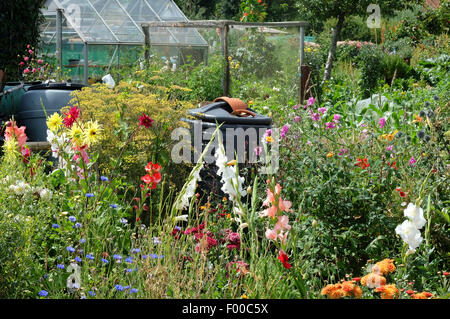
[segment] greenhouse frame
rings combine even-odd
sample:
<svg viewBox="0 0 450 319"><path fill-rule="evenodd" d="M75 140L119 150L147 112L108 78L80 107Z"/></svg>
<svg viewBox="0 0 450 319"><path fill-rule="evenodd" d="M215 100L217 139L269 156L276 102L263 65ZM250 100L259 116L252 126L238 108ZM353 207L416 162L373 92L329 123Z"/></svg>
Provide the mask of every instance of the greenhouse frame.
<svg viewBox="0 0 450 319"><path fill-rule="evenodd" d="M172 0L47 0L43 10L45 21L41 26L41 35L43 51L47 56L55 56L58 65L63 72L68 72L73 82L78 82L88 84L90 76L97 77L106 74L113 64L119 66L128 60L134 62L140 58L139 52L144 44L144 34L140 24L144 22L188 22L189 20ZM208 51L208 44L195 28L180 28L154 27L149 30L152 48L157 49L165 59L177 64L184 64L186 55L196 55L200 60L207 59Z"/></svg>

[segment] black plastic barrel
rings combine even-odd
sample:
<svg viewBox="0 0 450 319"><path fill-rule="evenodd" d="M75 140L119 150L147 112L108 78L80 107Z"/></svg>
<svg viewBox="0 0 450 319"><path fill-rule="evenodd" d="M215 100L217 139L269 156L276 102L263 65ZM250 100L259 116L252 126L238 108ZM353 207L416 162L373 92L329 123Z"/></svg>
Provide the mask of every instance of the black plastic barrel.
<svg viewBox="0 0 450 319"><path fill-rule="evenodd" d="M200 155L208 143L214 130L221 124L220 129L222 133L222 140L228 160L236 159L236 154L240 169L244 167L249 167L255 163L255 147L263 145L261 141L267 129L271 128L272 118L257 113L253 110L248 108L254 115L246 116L245 117L232 114L232 107L225 101L218 101L199 108L189 110L188 113L192 118L182 120L190 124L191 143L193 150L191 159L194 164L195 160L194 153ZM199 183L200 193L205 194L216 193L214 194L221 196L225 195L220 191L220 180L216 175L217 168L214 163L205 164L204 168L201 173L202 182ZM208 151L211 155L215 153L215 148ZM201 143L197 142L200 138ZM198 148L200 143L201 149Z"/></svg>
<svg viewBox="0 0 450 319"><path fill-rule="evenodd" d="M25 125L26 129L25 131L28 137L28 141L33 142L42 141L46 141L47 137L47 128L45 111L49 116L56 112L59 112L61 108L68 106L71 99L70 93L75 90L79 90L85 85L68 83L48 83L29 87L27 92L22 97L19 106L16 111L16 119L19 126Z"/></svg>

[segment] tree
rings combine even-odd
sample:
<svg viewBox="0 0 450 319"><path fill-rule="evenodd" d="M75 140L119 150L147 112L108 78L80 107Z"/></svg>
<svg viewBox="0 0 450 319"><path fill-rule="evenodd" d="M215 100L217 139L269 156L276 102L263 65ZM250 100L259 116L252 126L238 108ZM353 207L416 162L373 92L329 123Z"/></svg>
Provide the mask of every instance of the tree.
<svg viewBox="0 0 450 319"><path fill-rule="evenodd" d="M329 51L324 73L323 82L330 79L332 66L335 55L337 42L347 17L357 14L368 16L372 13L367 13L367 9L370 4L375 2L380 8L381 17L391 14L394 10L408 7L423 1L419 0L408 1L388 0L379 0L375 1L371 0L300 0L299 7L302 17L308 21L312 21L316 26L319 21L325 21L325 20L333 17L337 19L337 22L332 34L331 45Z"/></svg>
<svg viewBox="0 0 450 319"><path fill-rule="evenodd" d="M43 18L40 10L43 6L46 0L2 0L0 3L0 19L1 23L0 32L0 70L5 71L7 79L11 81L18 80L20 76L18 65L17 55L23 53L27 45L36 46L39 40L39 26Z"/></svg>

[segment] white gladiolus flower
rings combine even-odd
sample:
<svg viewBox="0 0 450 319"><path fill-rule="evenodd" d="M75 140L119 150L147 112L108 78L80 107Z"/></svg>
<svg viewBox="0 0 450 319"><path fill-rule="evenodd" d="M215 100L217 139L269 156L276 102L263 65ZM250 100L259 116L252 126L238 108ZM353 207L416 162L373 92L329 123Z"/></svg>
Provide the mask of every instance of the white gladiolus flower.
<svg viewBox="0 0 450 319"><path fill-rule="evenodd" d="M188 219L188 215L186 214L184 215L178 216L173 219L177 222L180 221L185 221L186 223Z"/></svg>
<svg viewBox="0 0 450 319"><path fill-rule="evenodd" d="M47 201L51 200L52 196L52 192L49 190L44 188L39 191L39 195L40 197L43 201Z"/></svg>
<svg viewBox="0 0 450 319"><path fill-rule="evenodd" d="M200 176L200 172L203 167L203 161L201 164L196 166L193 170L191 174L192 174L192 178L187 185L185 191L183 195L176 204L176 209L179 210L183 210L189 206L189 200L194 194L196 188L197 182L197 181L201 180Z"/></svg>
<svg viewBox="0 0 450 319"><path fill-rule="evenodd" d="M409 218L411 222L413 222L415 226L417 229L421 229L426 223L426 221L423 215L423 209L418 206L414 205L413 203L409 203L407 207L404 211L404 216Z"/></svg>
<svg viewBox="0 0 450 319"><path fill-rule="evenodd" d="M423 239L421 236L420 230L416 228L416 225L410 220L405 220L402 224L398 225L395 230L397 234L401 237L403 241L409 245L409 249L412 251L419 247Z"/></svg>
<svg viewBox="0 0 450 319"><path fill-rule="evenodd" d="M237 163L228 166L228 161L222 144L219 138L219 147L216 148L215 156L216 158L216 165L218 168L217 175L221 176L223 185L221 189L223 192L229 195L232 201L236 201L238 195L242 196L246 196L246 190L243 188L244 178L238 175L237 174L236 167Z"/></svg>

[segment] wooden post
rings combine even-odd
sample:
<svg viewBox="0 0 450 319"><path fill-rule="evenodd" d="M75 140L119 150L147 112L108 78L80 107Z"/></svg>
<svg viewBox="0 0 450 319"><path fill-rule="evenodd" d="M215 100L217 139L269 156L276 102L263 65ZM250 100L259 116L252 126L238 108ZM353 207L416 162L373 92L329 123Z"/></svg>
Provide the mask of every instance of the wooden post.
<svg viewBox="0 0 450 319"><path fill-rule="evenodd" d="M151 44L150 39L150 35L149 26L147 25L142 25L142 27L144 35L145 54L145 59L148 65L150 62L150 46Z"/></svg>
<svg viewBox="0 0 450 319"><path fill-rule="evenodd" d="M307 97L308 99L311 95L310 90L309 92L310 87L310 83L311 69L308 65L303 65L300 67L301 71L301 76L299 79L299 103L302 104Z"/></svg>
<svg viewBox="0 0 450 319"><path fill-rule="evenodd" d="M220 28L221 32L220 34L221 42L221 47L222 55L225 60L224 71L224 76L222 80L223 94L223 96L229 96L230 92L230 66L228 58L228 36L229 26L225 23L221 29Z"/></svg>

